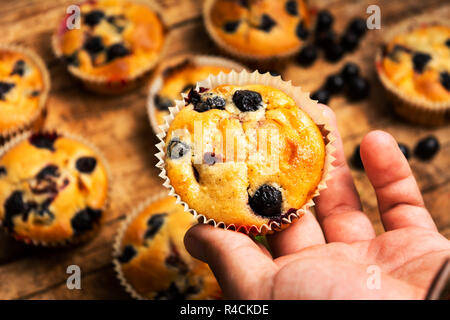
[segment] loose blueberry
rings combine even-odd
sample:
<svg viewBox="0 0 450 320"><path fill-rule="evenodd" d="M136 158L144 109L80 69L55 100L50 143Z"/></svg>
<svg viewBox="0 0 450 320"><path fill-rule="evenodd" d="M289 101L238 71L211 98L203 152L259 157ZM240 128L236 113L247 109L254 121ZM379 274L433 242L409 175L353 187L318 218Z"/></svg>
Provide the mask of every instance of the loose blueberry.
<svg viewBox="0 0 450 320"><path fill-rule="evenodd" d="M343 48L348 52L352 52L358 46L359 38L354 32L348 31L350 32L345 32L341 38L340 42Z"/></svg>
<svg viewBox="0 0 450 320"><path fill-rule="evenodd" d="M51 164L43 168L36 176L37 179L40 180L48 179L51 177L59 177L59 170L58 166Z"/></svg>
<svg viewBox="0 0 450 320"><path fill-rule="evenodd" d="M300 21L297 25L296 30L296 34L299 39L304 40L308 37L309 33L309 32L305 25L303 21Z"/></svg>
<svg viewBox="0 0 450 320"><path fill-rule="evenodd" d="M341 59L344 53L344 50L341 44L339 43L333 43L335 44L331 44L325 48L325 59L331 62L335 62Z"/></svg>
<svg viewBox="0 0 450 320"><path fill-rule="evenodd" d="M21 191L14 191L6 200L4 204L4 210L5 214L4 219L4 226L10 230L14 228L13 221L14 216L22 214L27 211L27 206L23 199L23 195Z"/></svg>
<svg viewBox="0 0 450 320"><path fill-rule="evenodd" d="M424 70L427 63L431 60L431 56L429 54L421 52L416 52L413 56L412 60L413 62L414 70L418 73L422 73Z"/></svg>
<svg viewBox="0 0 450 320"><path fill-rule="evenodd" d="M161 96L157 94L154 98L154 102L157 109L163 111L167 111L169 107L175 106L174 105L174 101L171 99L170 98Z"/></svg>
<svg viewBox="0 0 450 320"><path fill-rule="evenodd" d="M15 87L15 84L13 83L6 82L0 81L0 100L5 100L5 96L11 89Z"/></svg>
<svg viewBox="0 0 450 320"><path fill-rule="evenodd" d="M285 5L285 9L289 15L296 16L298 15L298 5L296 0L288 0Z"/></svg>
<svg viewBox="0 0 450 320"><path fill-rule="evenodd" d="M317 49L314 45L310 44L309 45L305 45L301 50L297 57L297 60L300 65L305 66L309 66L316 60L317 56Z"/></svg>
<svg viewBox="0 0 450 320"><path fill-rule="evenodd" d="M7 170L4 166L0 166L0 177L8 175L7 174Z"/></svg>
<svg viewBox="0 0 450 320"><path fill-rule="evenodd" d="M414 149L414 155L423 160L428 160L434 157L439 150L440 146L439 142L436 137L432 136L427 136L419 141Z"/></svg>
<svg viewBox="0 0 450 320"><path fill-rule="evenodd" d="M262 99L261 95L257 92L249 90L237 90L233 95L232 99L234 103L239 110L243 112L251 112L259 110L263 106L262 103Z"/></svg>
<svg viewBox="0 0 450 320"><path fill-rule="evenodd" d="M147 222L148 228L144 236L145 239L149 239L153 238L160 229L164 223L166 218L167 214L163 213L159 214L153 214Z"/></svg>
<svg viewBox="0 0 450 320"><path fill-rule="evenodd" d="M214 165L214 164L222 162L222 160L220 156L210 152L206 152L203 156L203 163L209 165Z"/></svg>
<svg viewBox="0 0 450 320"><path fill-rule="evenodd" d="M315 35L314 41L315 43L319 48L326 49L330 47L336 43L336 35L334 31L330 29L331 30L326 30L318 32Z"/></svg>
<svg viewBox="0 0 450 320"><path fill-rule="evenodd" d="M357 64L350 62L349 62L345 64L341 71L341 74L342 76L345 80L349 80L355 77L359 76L359 68Z"/></svg>
<svg viewBox="0 0 450 320"><path fill-rule="evenodd" d="M116 43L107 48L106 54L107 56L107 60L109 61L129 55L131 53L124 45L120 43Z"/></svg>
<svg viewBox="0 0 450 320"><path fill-rule="evenodd" d="M88 207L84 209L77 212L71 220L71 225L75 235L79 235L84 233L93 229L94 224L98 222L101 217L102 210L93 209Z"/></svg>
<svg viewBox="0 0 450 320"><path fill-rule="evenodd" d="M186 143L182 142L177 138L173 138L169 143L168 148L168 154L169 158L175 160L181 158L189 152L190 148Z"/></svg>
<svg viewBox="0 0 450 320"><path fill-rule="evenodd" d="M440 72L440 81L443 87L448 91L450 91L450 76L449 72L444 71L446 72Z"/></svg>
<svg viewBox="0 0 450 320"><path fill-rule="evenodd" d="M407 160L410 156L410 152L408 146L402 143L398 143L399 148Z"/></svg>
<svg viewBox="0 0 450 320"><path fill-rule="evenodd" d="M85 15L84 20L85 23L91 27L93 27L99 23L100 23L101 19L103 19L105 15L103 12L103 11L98 10L94 10Z"/></svg>
<svg viewBox="0 0 450 320"><path fill-rule="evenodd" d="M327 104L330 98L330 94L326 89L322 88L313 93L310 97L314 100L318 100L318 102L323 104Z"/></svg>
<svg viewBox="0 0 450 320"><path fill-rule="evenodd" d="M102 40L102 38L98 36L92 36L94 37L89 37L85 42L83 47L89 54L94 55L104 50L104 46Z"/></svg>
<svg viewBox="0 0 450 320"><path fill-rule="evenodd" d="M238 28L241 22L240 20L235 20L237 21L230 21L226 22L223 26L223 30L227 33L235 33Z"/></svg>
<svg viewBox="0 0 450 320"><path fill-rule="evenodd" d="M365 98L369 95L370 87L369 83L365 78L359 76L352 78L348 83L347 98L352 101L356 101Z"/></svg>
<svg viewBox="0 0 450 320"><path fill-rule="evenodd" d="M25 61L21 59L16 62L10 75L14 75L16 74L20 76L21 78L24 75L25 71Z"/></svg>
<svg viewBox="0 0 450 320"><path fill-rule="evenodd" d="M282 199L282 195L281 191L274 187L269 185L264 184L256 190L253 196L249 197L249 204L253 211L257 214L261 216L268 217L279 217L281 214Z"/></svg>
<svg viewBox="0 0 450 320"><path fill-rule="evenodd" d="M354 167L361 170L364 170L364 166L361 159L360 152L360 145L357 145L354 150L353 156L352 157L352 161L351 161Z"/></svg>
<svg viewBox="0 0 450 320"><path fill-rule="evenodd" d="M333 93L338 93L342 91L344 87L344 81L343 77L339 74L335 74L337 75L332 75L328 76L325 83L325 87L330 93L335 94Z"/></svg>
<svg viewBox="0 0 450 320"><path fill-rule="evenodd" d="M348 27L347 30L351 31L357 35L359 37L363 36L367 30L366 22L364 19L360 18L355 18L350 22Z"/></svg>
<svg viewBox="0 0 450 320"><path fill-rule="evenodd" d="M330 12L326 10L323 10L319 12L317 16L316 29L318 31L322 31L330 29L332 27L334 20L334 19Z"/></svg>
<svg viewBox="0 0 450 320"><path fill-rule="evenodd" d="M59 136L55 133L35 133L29 138L29 142L34 146L38 148L40 148L47 149L51 151L55 151L54 147L54 143L58 137Z"/></svg>
<svg viewBox="0 0 450 320"><path fill-rule="evenodd" d="M137 252L135 248L131 245L126 245L123 250L121 255L118 258L119 262L123 263L127 263L133 259L137 254Z"/></svg>
<svg viewBox="0 0 450 320"><path fill-rule="evenodd" d="M93 172L96 166L97 162L96 158L92 157L79 157L76 162L76 166L77 170L83 173L89 173Z"/></svg>
<svg viewBox="0 0 450 320"><path fill-rule="evenodd" d="M218 96L214 96L212 97L206 97L206 99L202 100L194 105L194 110L198 112L204 112L208 111L212 109L218 109L223 110L225 107L226 103L224 99L222 97Z"/></svg>
<svg viewBox="0 0 450 320"><path fill-rule="evenodd" d="M271 30L276 24L275 20L274 20L267 14L263 14L261 18L260 26L257 28L265 32L270 32Z"/></svg>

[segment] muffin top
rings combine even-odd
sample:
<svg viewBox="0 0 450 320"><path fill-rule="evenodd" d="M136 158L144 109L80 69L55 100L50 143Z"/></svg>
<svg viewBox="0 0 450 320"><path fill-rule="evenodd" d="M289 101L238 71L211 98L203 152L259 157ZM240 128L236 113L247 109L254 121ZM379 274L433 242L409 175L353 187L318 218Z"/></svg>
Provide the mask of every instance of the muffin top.
<svg viewBox="0 0 450 320"><path fill-rule="evenodd" d="M75 139L65 137L55 133L36 133L14 145L0 156L0 220L5 228L16 237L27 241L31 240L48 243L75 239L80 236L92 230L100 221L107 199L108 184L107 173L99 157L94 150Z"/></svg>
<svg viewBox="0 0 450 320"><path fill-rule="evenodd" d="M38 115L45 99L48 89L48 80L46 71L41 69L32 58L21 52L17 52L12 49L7 48L3 49L0 48L0 135L12 129L26 125Z"/></svg>
<svg viewBox="0 0 450 320"><path fill-rule="evenodd" d="M269 57L291 53L299 48L302 42L308 35L309 17L306 4L301 0L282 0L278 1L268 0L216 0L211 6L209 13L210 17L206 20L210 22L215 38L221 39L225 46L232 49L238 53L263 57Z"/></svg>
<svg viewBox="0 0 450 320"><path fill-rule="evenodd" d="M406 95L410 97L428 100L434 102L450 102L450 27L441 25L433 24L423 25L413 28L407 32L399 34L393 38L385 47L382 62L382 69L384 73L397 88Z"/></svg>
<svg viewBox="0 0 450 320"><path fill-rule="evenodd" d="M57 31L56 38L56 48L74 72L79 72L86 75L114 81L131 78L147 71L149 67L153 66L162 51L165 38L165 33L162 21L154 11L142 1L112 0L100 0L96 1L87 1L80 4L81 15L80 28L68 29L67 24L68 18L64 19Z"/></svg>
<svg viewBox="0 0 450 320"><path fill-rule="evenodd" d="M312 197L322 177L325 158L325 145L321 132L311 118L283 91L265 85L254 84L242 86L223 85L210 90L199 88L199 92L192 90L186 100L187 106L181 109L172 121L165 140L165 167L167 176L175 191L190 208L210 219L230 225L241 226L261 226L273 221L278 221L300 208Z"/></svg>
<svg viewBox="0 0 450 320"><path fill-rule="evenodd" d="M127 226L122 239L120 247L121 252L117 259L122 271L123 277L142 298L160 300L185 299L194 300L219 298L221 294L220 288L207 264L191 257L184 247L183 239L186 232L196 222L192 215L184 211L183 205L176 204L174 197L165 197L144 208Z"/></svg>

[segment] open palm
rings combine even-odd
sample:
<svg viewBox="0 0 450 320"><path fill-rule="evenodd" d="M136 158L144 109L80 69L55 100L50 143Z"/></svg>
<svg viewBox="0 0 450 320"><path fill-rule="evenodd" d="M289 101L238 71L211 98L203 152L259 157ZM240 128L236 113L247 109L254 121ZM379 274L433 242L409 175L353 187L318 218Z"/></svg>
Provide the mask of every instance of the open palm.
<svg viewBox="0 0 450 320"><path fill-rule="evenodd" d="M338 138L334 143L336 148L333 176L327 187L316 200L316 217L311 213L307 213L287 229L268 237L272 254L246 235L198 224L188 232L185 239L186 247L193 256L208 263L215 274L227 298L240 299L417 299L424 298L432 280L444 260L450 256L450 241L439 234L429 212L425 209L422 197L407 161L399 149L397 143L389 134L379 131L370 132L361 142L361 155L367 175L376 192L380 214L386 232L377 237L368 218L361 210L361 204L343 152L342 143L337 128L333 134ZM321 106L332 124L336 128L334 113L327 106Z"/></svg>

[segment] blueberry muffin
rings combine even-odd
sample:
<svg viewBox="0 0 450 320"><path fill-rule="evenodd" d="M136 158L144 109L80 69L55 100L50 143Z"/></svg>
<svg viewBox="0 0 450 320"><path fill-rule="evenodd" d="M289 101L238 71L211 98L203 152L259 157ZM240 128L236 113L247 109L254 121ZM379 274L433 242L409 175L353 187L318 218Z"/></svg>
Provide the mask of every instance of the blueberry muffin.
<svg viewBox="0 0 450 320"><path fill-rule="evenodd" d="M383 85L401 102L398 111L407 117L416 117L424 121L444 120L450 109L450 26L433 23L414 23L389 39L383 47L377 58L377 70ZM429 119L425 113L430 105L430 116L439 111L438 117ZM442 110L442 106L446 106L446 110Z"/></svg>
<svg viewBox="0 0 450 320"><path fill-rule="evenodd" d="M150 91L148 109L152 126L156 132L159 132L158 126L164 123L164 117L169 114L168 108L174 106L177 99L182 99L181 93L186 93L195 86L197 82L205 79L211 74L216 75L222 72L228 73L233 69L239 71L244 69L244 67L230 60L222 58L209 56L179 56L162 65L156 70L156 74L151 84Z"/></svg>
<svg viewBox="0 0 450 320"><path fill-rule="evenodd" d="M205 217L228 226L232 225L238 230L241 226L258 229L276 222L280 225L283 219L300 209L313 197L324 174L325 156L325 142L320 129L305 111L289 96L281 90L261 84L248 84L244 85L221 85L209 90L200 86L199 91L191 90L186 100L186 106L176 114L167 132L164 149L164 167L168 179L175 192L189 207Z"/></svg>
<svg viewBox="0 0 450 320"><path fill-rule="evenodd" d="M101 157L96 151L77 139L64 136L58 133L50 132L41 132L25 135L16 140L12 140L0 153L0 221L3 227L17 239L38 244L59 244L83 240L97 229L102 219L107 202L108 190L108 183L107 172Z"/></svg>
<svg viewBox="0 0 450 320"><path fill-rule="evenodd" d="M18 46L0 45L0 142L5 139L24 129L32 126L44 117L45 109L45 104L50 86L50 79L46 67L40 58L30 50Z"/></svg>
<svg viewBox="0 0 450 320"><path fill-rule="evenodd" d="M197 222L190 214L185 212L183 206L176 203L174 197L163 196L137 210L122 226L122 231L118 236L115 249L115 265L120 279L127 289L135 298L161 300L187 299L191 300L208 299L215 299L220 297L221 291L208 265L191 257L185 248L183 243L185 232Z"/></svg>
<svg viewBox="0 0 450 320"><path fill-rule="evenodd" d="M99 0L97 1L87 1L80 4L81 18L79 29L67 27L68 17L63 20L53 38L53 48L58 57L62 57L67 64L70 72L83 80L87 87L96 91L111 93L119 93L134 86L137 79L150 71L158 60L163 50L165 39L165 29L162 21L157 13L150 7L148 2L135 0Z"/></svg>
<svg viewBox="0 0 450 320"><path fill-rule="evenodd" d="M207 0L204 9L205 24L211 36L220 47L232 54L249 59L266 59L287 56L297 51L308 36L309 18L308 10L304 0L282 0L278 1L268 0Z"/></svg>

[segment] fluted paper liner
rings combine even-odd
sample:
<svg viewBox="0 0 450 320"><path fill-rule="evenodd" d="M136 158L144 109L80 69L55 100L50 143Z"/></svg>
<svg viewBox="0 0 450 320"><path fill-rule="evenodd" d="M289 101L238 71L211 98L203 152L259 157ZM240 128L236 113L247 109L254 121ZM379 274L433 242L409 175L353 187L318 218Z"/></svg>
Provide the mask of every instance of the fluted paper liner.
<svg viewBox="0 0 450 320"><path fill-rule="evenodd" d="M159 65L155 72L155 74L151 79L148 91L147 106L147 112L151 126L155 134L159 133L160 131L156 116L156 109L154 101L154 98L159 92L163 86L164 80L163 74L166 69L171 67L175 67L185 62L191 62L195 65L202 66L215 66L228 68L240 71L246 69L246 67L232 60L217 56L195 55L184 54L170 58L163 63Z"/></svg>
<svg viewBox="0 0 450 320"><path fill-rule="evenodd" d="M39 99L39 103L38 107L30 118L26 122L18 124L15 126L5 130L0 131L0 145L4 142L16 135L24 132L33 128L34 125L39 122L45 118L46 109L46 105L51 85L51 82L49 74L45 64L41 58L32 50L28 48L22 46L10 44L0 44L0 51L5 51L21 53L31 59L31 60L39 70L41 74L44 86L43 90L40 95Z"/></svg>
<svg viewBox="0 0 450 320"><path fill-rule="evenodd" d="M159 175L164 181L163 185L169 189L169 195L175 196L178 203L182 204L186 211L191 212L197 220L201 223L209 224L216 227L243 232L247 234L265 234L284 229L301 216L310 208L314 205L313 198L319 195L321 190L326 189L326 183L331 177L331 173L334 168L332 164L335 159L332 155L335 150L333 143L335 138L332 134L333 129L323 114L323 111L317 105L317 101L309 99L309 93L305 92L299 87L294 87L290 81L283 81L280 76L274 77L268 73L262 74L257 71L250 73L244 70L239 73L233 71L227 74L223 72L216 76L211 75L205 80L197 83L197 89L200 87L211 89L221 85L238 85L257 84L266 85L283 91L295 101L297 106L301 106L301 109L309 115L319 128L324 138L325 146L325 160L322 178L312 196L303 206L295 212L289 213L278 222L274 221L258 226L253 225L249 226L229 224L209 218L193 209L176 193L167 176L164 162L165 154L165 144L164 139L172 121L181 109L185 107L185 100L177 100L174 107L169 108L170 114L165 119L165 124L160 126L162 132L156 135L160 141L156 146L159 151L156 155L159 161L155 166L162 171ZM188 95L182 94L183 98Z"/></svg>
<svg viewBox="0 0 450 320"><path fill-rule="evenodd" d="M377 50L375 58L375 65L379 79L388 94L388 96L393 102L394 108L397 114L412 122L425 125L436 126L445 124L450 119L450 101L444 102L436 102L423 98L413 97L404 92L393 83L386 75L382 67L383 55L383 49L381 45ZM383 45L388 43L394 36L407 32L423 25L431 25L438 24L450 27L450 23L445 19L437 17L431 17L427 15L420 16L408 19L391 28L383 37Z"/></svg>
<svg viewBox="0 0 450 320"><path fill-rule="evenodd" d="M45 241L22 237L10 232L3 227L4 231L19 241L36 246L51 247L59 247L78 244L86 241L94 237L98 232L105 219L107 210L109 209L110 203L112 180L111 170L107 161L102 152L93 144L91 142L80 136L66 131L62 131L55 129L44 129L46 130L27 131L13 138L0 148L0 159L12 148L28 138L35 133L55 133L60 136L74 140L83 144L92 150L100 160L105 169L107 176L108 189L107 193L107 197L102 208L102 215L98 224L95 224L93 229L79 236L52 242ZM0 218L0 227L2 227L2 221Z"/></svg>

